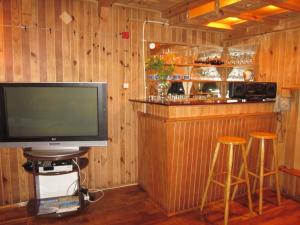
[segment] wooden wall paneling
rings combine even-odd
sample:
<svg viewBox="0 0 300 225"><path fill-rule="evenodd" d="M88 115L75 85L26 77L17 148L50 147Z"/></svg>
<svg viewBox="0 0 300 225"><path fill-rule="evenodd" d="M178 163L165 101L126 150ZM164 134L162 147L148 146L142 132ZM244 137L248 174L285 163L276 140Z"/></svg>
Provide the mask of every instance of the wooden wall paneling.
<svg viewBox="0 0 300 225"><path fill-rule="evenodd" d="M286 46L285 51L284 64L284 78L283 83L288 85L293 84L293 77L296 75L292 74L292 73L295 66L293 63L292 65L294 56L293 53L293 48L294 50L293 41L294 37L293 36L293 32L289 31L287 31L286 34L286 43L284 43Z"/></svg>
<svg viewBox="0 0 300 225"><path fill-rule="evenodd" d="M271 73L273 77L274 80L278 80L278 73L280 62L280 58L278 53L279 49L279 45L277 44L275 39L274 36L276 34L271 34L271 52L273 57L272 58L271 69Z"/></svg>
<svg viewBox="0 0 300 225"><path fill-rule="evenodd" d="M120 81L116 84L119 86L119 103L118 103L124 110L120 112L119 117L119 135L120 135L119 139L120 157L119 155L120 163L120 171L124 171L120 173L120 181L121 183L125 183L125 179L126 163L126 157L125 136L125 122L126 110L125 103L126 105L125 98L125 93L123 88L122 90L122 83L124 82L125 78L125 68L124 66L126 62L125 63L126 53L127 55L126 50L125 44L126 45L125 39L118 38L118 42L119 60L118 59L117 64L119 69L118 76L118 81ZM125 26L126 21L125 12L125 8L118 8L118 27L115 35L119 36L121 31L126 31Z"/></svg>
<svg viewBox="0 0 300 225"><path fill-rule="evenodd" d="M136 115L128 99L134 97L133 93L134 88L124 89L125 95L126 114L125 117L124 126L127 130L125 131L125 135L126 153L127 157L125 161L126 163L126 183L133 183L137 181L134 179L135 175L134 165L135 161L135 152L137 152L137 144L133 137L136 137L135 128L135 120L138 118L132 118L132 115ZM133 69L132 71L133 63L133 56L132 52L133 46L133 37L134 33L133 28L134 19L133 14L136 9L131 9L126 11L126 19L125 30L129 32L131 37L129 40L125 40L126 43L125 48L124 56L125 56L124 64L125 74L124 83L127 83L133 85ZM134 87L136 86L131 86Z"/></svg>
<svg viewBox="0 0 300 225"><path fill-rule="evenodd" d="M13 61L12 42L12 28L8 26L4 26L4 58L9 59L4 61L5 69L5 80L8 81L13 81L13 76L12 78L13 70ZM4 16L3 20L3 24L7 25L11 25L12 24L11 17L11 2L10 0L8 1L4 1L3 4L3 16Z"/></svg>
<svg viewBox="0 0 300 225"><path fill-rule="evenodd" d="M91 10L92 6L91 4L86 4L88 5L84 5L84 44L85 64L84 62L85 68L85 81L89 82L93 82L93 66L94 68L93 59L94 52L93 43L94 32L93 29L93 23L92 19L95 15L96 14L93 15ZM96 170L98 151L94 148L91 149L93 150L88 152L89 160L91 162L89 167L88 170L88 183L90 187L95 188L96 188L96 175L95 171L98 171ZM99 61L98 63L95 65L98 65Z"/></svg>
<svg viewBox="0 0 300 225"><path fill-rule="evenodd" d="M299 49L298 49L300 45L300 41L299 36L300 32L299 29L296 33L296 35L293 33L292 32L293 37L292 44L291 42L292 50L292 57L290 62L293 66L291 73L292 83L291 81L290 86L294 85L299 85L299 78L297 75L299 72L300 67L298 61L299 63L300 58L300 54Z"/></svg>
<svg viewBox="0 0 300 225"><path fill-rule="evenodd" d="M60 18L60 16L62 12L61 8L62 8L60 0L55 0L54 4L55 16L55 49L56 69L56 76L55 81L58 82L62 82L63 80L63 58L62 39L62 28L63 30L62 22ZM40 75L43 72L45 71L40 71ZM40 60L39 64L41 64L41 57ZM84 78L81 80L84 81ZM84 17L85 16L81 17L84 18Z"/></svg>
<svg viewBox="0 0 300 225"><path fill-rule="evenodd" d="M91 29L92 29L91 34L92 41L91 45L92 63L91 68L92 66L92 74L91 79L95 82L100 82L107 79L100 79L100 64L101 66L100 57L100 39L104 38L100 35L100 29L99 22L101 14L100 13L99 17L92 16L98 14L98 9L95 7L91 7L91 24L92 24ZM103 173L101 170L101 159L102 151L107 151L107 148L104 148L99 151L98 152L96 148L94 148L94 167L92 172L94 177L94 186L91 187L94 188L98 188L101 183L102 178L101 175Z"/></svg>
<svg viewBox="0 0 300 225"><path fill-rule="evenodd" d="M8 204L13 201L12 196L12 191L11 193L12 188L10 171L10 164L9 153L9 149L3 149L1 152L1 159L2 161L7 163L1 163L2 173L2 180L1 180L3 187L3 197L2 195L3 202L4 204Z"/></svg>
<svg viewBox="0 0 300 225"><path fill-rule="evenodd" d="M4 199L5 192L4 194L3 180L1 183L0 181L0 205L4 205L5 204ZM0 166L0 176L2 180L3 178L3 173L2 169L3 170L2 166ZM2 155L0 152L0 159L2 162Z"/></svg>
<svg viewBox="0 0 300 225"><path fill-rule="evenodd" d="M106 57L105 62L106 72L108 87L108 112L113 112L113 102L114 98L112 90L112 84L113 84L112 80L113 70L112 72L113 56L113 39L114 35L113 26L113 22L112 18L113 14L112 10L106 9L107 29L107 34L105 40L105 45L106 43L105 49L104 53L104 57ZM107 178L106 176L108 186L112 186L113 184L113 175L114 177L113 170L113 152L111 151L107 151L107 162L105 168L106 170L107 168ZM109 126L108 129L108 134L109 140L108 145L108 149L113 149L113 130L111 126ZM108 120L109 124L113 124L114 118L112 114L108 118ZM100 11L104 11L104 8L103 10Z"/></svg>
<svg viewBox="0 0 300 225"><path fill-rule="evenodd" d="M45 21L45 25L46 41L45 46L42 46L42 48L46 49L46 63L47 67L46 70L47 78L46 76L48 82L55 82L56 80L56 73L55 42L55 36L56 32L55 19L55 1L46 1L44 6L48 9L45 12L46 16ZM75 40L74 40L77 36L76 32L78 27L74 27L77 25L77 21L75 21L70 25L72 26L71 30L74 30L75 35L74 33L71 37L72 37L71 42L72 45L71 50L72 48L76 52L77 45ZM72 70L71 73L73 79L76 74L76 70ZM71 10L74 10L74 18L77 18L77 14L75 14L75 7ZM75 61L76 59L74 55L73 54L72 56ZM30 80L30 76L28 80L29 82ZM65 41L65 45L67 44ZM75 4L74 2L73 7ZM76 81L76 79L73 80Z"/></svg>
<svg viewBox="0 0 300 225"><path fill-rule="evenodd" d="M287 119L287 130L292 132L287 132L285 141L285 145L286 153L284 157L284 165L290 168L293 168L294 164L294 160L295 150L296 150L295 145L297 137L296 136L297 126L299 126L296 121L298 120L299 108L298 110L299 104L299 93L296 93L292 101L291 109ZM298 178L284 174L283 179L284 188L284 192L293 195L295 195L297 183L295 182L300 179Z"/></svg>
<svg viewBox="0 0 300 225"><path fill-rule="evenodd" d="M26 198L24 193L28 191L26 183L27 177L23 170L18 165L22 165L23 159L22 161L22 156L17 149L12 149L9 151L10 171L15 171L9 175L11 176L7 179L10 179L12 191L11 196L12 194L12 199L17 199L19 202L22 199ZM14 28L12 28L12 46L13 51L12 52L14 77L14 81L19 82L22 78L22 41L21 36L22 30ZM21 15L22 11L18 10L17 1L12 1L11 4L11 22L10 20L11 25L19 25L21 22ZM19 185L13 185L17 183Z"/></svg>
<svg viewBox="0 0 300 225"><path fill-rule="evenodd" d="M118 89L113 87L119 86L118 78L117 76L120 76L119 71L119 56L118 52L119 48L118 35L118 8L112 11L112 30L113 34L112 39L112 48L113 58L112 58L114 65L112 69L112 73L107 75L111 78L109 80L112 97L112 102L111 100L112 108L113 126L111 127L112 131L112 141L111 146L115 151L112 152L112 163L111 168L113 172L112 176L112 184L115 185L119 183L120 177L120 153L118 145L119 145L119 141L120 137L119 138L120 120L120 113L118 107L119 100Z"/></svg>
<svg viewBox="0 0 300 225"><path fill-rule="evenodd" d="M20 179L21 175L18 166L20 162L18 160L18 153L16 148L11 148L13 149L8 149L9 153L10 170L14 172L10 172L10 178L11 188L11 193L12 199L16 199L19 203L20 199L21 189L20 182L18 182L22 179ZM18 185L15 185L16 184Z"/></svg>
<svg viewBox="0 0 300 225"><path fill-rule="evenodd" d="M19 29L13 28L12 31L12 49L13 49L12 53L13 61L14 81L19 81L22 79L21 64L22 47L21 42L21 32L23 32ZM20 24L21 20L21 10L18 10L18 2L13 0L11 3L11 23L12 25L16 25Z"/></svg>
<svg viewBox="0 0 300 225"><path fill-rule="evenodd" d="M130 47L128 50L129 59L128 62L129 67L128 68L128 76L129 76L128 80L131 85L136 88L130 88L129 96L134 97L138 96L138 90L137 77L139 76L138 67L138 39L139 41L138 23L136 20L138 17L138 10L133 8L130 12L130 17L131 21L129 27L131 32ZM129 105L130 111L128 116L130 117L129 119L131 127L130 143L132 147L131 152L131 160L129 164L129 168L128 171L131 177L130 182L137 182L134 178L136 175L138 170L136 166L138 160L136 159L135 154L137 152L138 146L137 142L134 139L134 137L137 137L137 132L138 128L137 123L137 117L132 105Z"/></svg>
<svg viewBox="0 0 300 225"><path fill-rule="evenodd" d="M108 67L110 62L109 59L110 59L108 53L110 52L111 55L111 46L109 46L109 41L112 37L108 35L104 35L105 31L107 34L111 34L110 29L109 23L110 19L110 12L109 8L103 8L101 11L100 25L98 37L100 38L100 44L99 48L100 54L100 58L99 65L100 63L99 74L99 81L108 81ZM109 176L108 167L108 149L110 145L110 140L111 135L109 130L108 136L109 138L108 143L108 147L104 149L104 147L100 153L100 171L96 171L99 175L97 176L100 177L100 180L97 180L98 185L96 186L100 187L104 187L109 185L108 180L108 174ZM108 103L110 100L110 95L108 95ZM109 118L109 122L111 122L110 116Z"/></svg>
<svg viewBox="0 0 300 225"><path fill-rule="evenodd" d="M24 81L29 81L30 79L30 70L31 72L30 63L30 33L28 29L22 31L22 36L21 34L22 42L22 57L21 55L22 61L22 73ZM22 6L21 23L22 24L27 27L29 27L31 19L31 1L27 0L22 2ZM1 21L0 24L2 24Z"/></svg>
<svg viewBox="0 0 300 225"><path fill-rule="evenodd" d="M2 26L0 26L0 80L1 82L5 81L5 68L4 48L4 27ZM0 24L3 24L4 22L4 17L3 13L1 13L0 16ZM2 0L0 3L0 12L4 12L3 11L3 9L4 5Z"/></svg>
<svg viewBox="0 0 300 225"><path fill-rule="evenodd" d="M38 51L39 59L40 81L42 82L46 82L47 80L47 57L46 52L47 54L46 47L46 32L47 32L45 28L46 26L46 16L45 5L45 1L38 1L37 4L37 18L38 24L37 22L38 32ZM18 10L14 10L12 11L16 11Z"/></svg>
<svg viewBox="0 0 300 225"><path fill-rule="evenodd" d="M62 36L63 64L64 62L63 71L63 78L64 82L70 82L72 81L71 64L71 36L70 38L71 32L71 24L66 24L62 21L62 27L63 25L62 32ZM89 64L88 64L90 71L90 76L87 80L92 81L92 78L90 78L93 74L91 71L93 68L93 64L91 63L92 59L93 52L91 48L92 48L92 44L90 42L89 51L90 51L89 58ZM71 9L70 4L72 4L68 1L64 1L66 2L62 2L62 5L61 12L70 12ZM95 24L91 22L92 18L91 9L91 5L89 8L89 13L85 16L88 16L89 20L89 26L88 26L90 30L93 28L93 24ZM89 37L89 41L93 37L91 33L88 34Z"/></svg>
<svg viewBox="0 0 300 225"><path fill-rule="evenodd" d="M39 82L40 80L39 73L40 75L39 64L39 59L38 44L37 46L38 40L38 25L37 27L38 21L38 16L37 1L32 1L31 18L29 33L30 33L30 44L29 42L30 48L30 67L31 71L30 76L30 82ZM55 49L54 45L53 47L55 51Z"/></svg>

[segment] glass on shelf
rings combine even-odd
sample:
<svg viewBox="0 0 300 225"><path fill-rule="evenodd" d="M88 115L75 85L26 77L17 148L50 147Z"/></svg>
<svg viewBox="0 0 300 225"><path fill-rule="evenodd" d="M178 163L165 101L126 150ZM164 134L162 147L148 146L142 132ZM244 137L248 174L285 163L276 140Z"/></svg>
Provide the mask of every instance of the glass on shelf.
<svg viewBox="0 0 300 225"><path fill-rule="evenodd" d="M176 57L174 53L169 53L162 55L162 58L166 64L174 64L175 58Z"/></svg>
<svg viewBox="0 0 300 225"><path fill-rule="evenodd" d="M254 70L252 69L236 67L234 67L230 73L228 75L227 81L253 81L254 79Z"/></svg>
<svg viewBox="0 0 300 225"><path fill-rule="evenodd" d="M195 68L192 72L192 79L199 80L205 80L220 81L221 79L221 77L218 71L215 67L198 67L200 68Z"/></svg>
<svg viewBox="0 0 300 225"><path fill-rule="evenodd" d="M227 59L226 63L230 65L236 66L243 65L253 65L254 63L255 52L251 50L229 50Z"/></svg>

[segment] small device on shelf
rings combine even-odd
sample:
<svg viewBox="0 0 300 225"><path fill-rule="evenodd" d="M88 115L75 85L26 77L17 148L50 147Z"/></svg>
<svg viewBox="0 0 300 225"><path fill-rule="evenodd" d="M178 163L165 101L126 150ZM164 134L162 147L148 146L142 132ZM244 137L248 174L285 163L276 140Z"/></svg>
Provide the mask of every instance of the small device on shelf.
<svg viewBox="0 0 300 225"><path fill-rule="evenodd" d="M58 172L68 172L73 170L73 165L72 160L62 160L60 161L38 161L37 165L39 174L40 173Z"/></svg>
<svg viewBox="0 0 300 225"><path fill-rule="evenodd" d="M229 84L229 97L232 98L237 98L251 100L261 100L269 98L276 98L277 84L273 82L232 82L230 83Z"/></svg>

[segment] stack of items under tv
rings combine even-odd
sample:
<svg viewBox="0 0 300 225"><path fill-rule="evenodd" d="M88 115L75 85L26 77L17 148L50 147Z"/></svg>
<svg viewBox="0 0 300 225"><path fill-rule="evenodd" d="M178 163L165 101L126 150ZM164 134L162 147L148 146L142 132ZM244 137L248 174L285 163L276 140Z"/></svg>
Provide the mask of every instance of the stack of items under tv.
<svg viewBox="0 0 300 225"><path fill-rule="evenodd" d="M41 199L39 201L38 212L37 210L38 215L41 215L53 213L62 213L75 211L79 209L80 205L79 199L78 196L66 196L62 197L57 197L53 198Z"/></svg>
<svg viewBox="0 0 300 225"><path fill-rule="evenodd" d="M44 186L37 185L39 197L37 207L37 214L40 215L56 213L58 214L61 213L76 211L80 208L80 201L77 189L78 187L77 183L78 181L78 173L73 171L73 167L72 160L63 160L59 161L37 161L37 168L40 175L36 178L39 184L44 184ZM47 190L52 187L54 192L50 194ZM60 189L54 191L55 187L59 184ZM69 195L69 191L73 191L70 189L74 189L73 192L74 194ZM56 182L56 185L53 186L49 183ZM60 175L53 175L56 173L63 173ZM52 176L47 176L48 174L52 174ZM70 181L68 182L62 180L62 179ZM64 190L67 188L67 191ZM42 175L45 174L45 176Z"/></svg>

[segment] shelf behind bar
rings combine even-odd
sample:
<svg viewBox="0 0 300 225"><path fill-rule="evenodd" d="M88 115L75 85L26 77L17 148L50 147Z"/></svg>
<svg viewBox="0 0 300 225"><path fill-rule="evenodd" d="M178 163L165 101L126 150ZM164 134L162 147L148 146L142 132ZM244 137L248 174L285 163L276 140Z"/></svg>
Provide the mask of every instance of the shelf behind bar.
<svg viewBox="0 0 300 225"><path fill-rule="evenodd" d="M196 79L180 79L176 80L167 80L167 81L172 83L173 82L245 82L247 81L239 80L225 80L225 81L218 79L220 80L212 80ZM149 80L148 78L148 82L157 82L160 80Z"/></svg>
<svg viewBox="0 0 300 225"><path fill-rule="evenodd" d="M203 64L190 63L184 64L180 64L177 63L173 64L164 64L167 65L172 65L180 67L209 67L226 68L234 68L232 67L245 68L253 67L256 65L250 64L241 65L225 64L219 65Z"/></svg>

